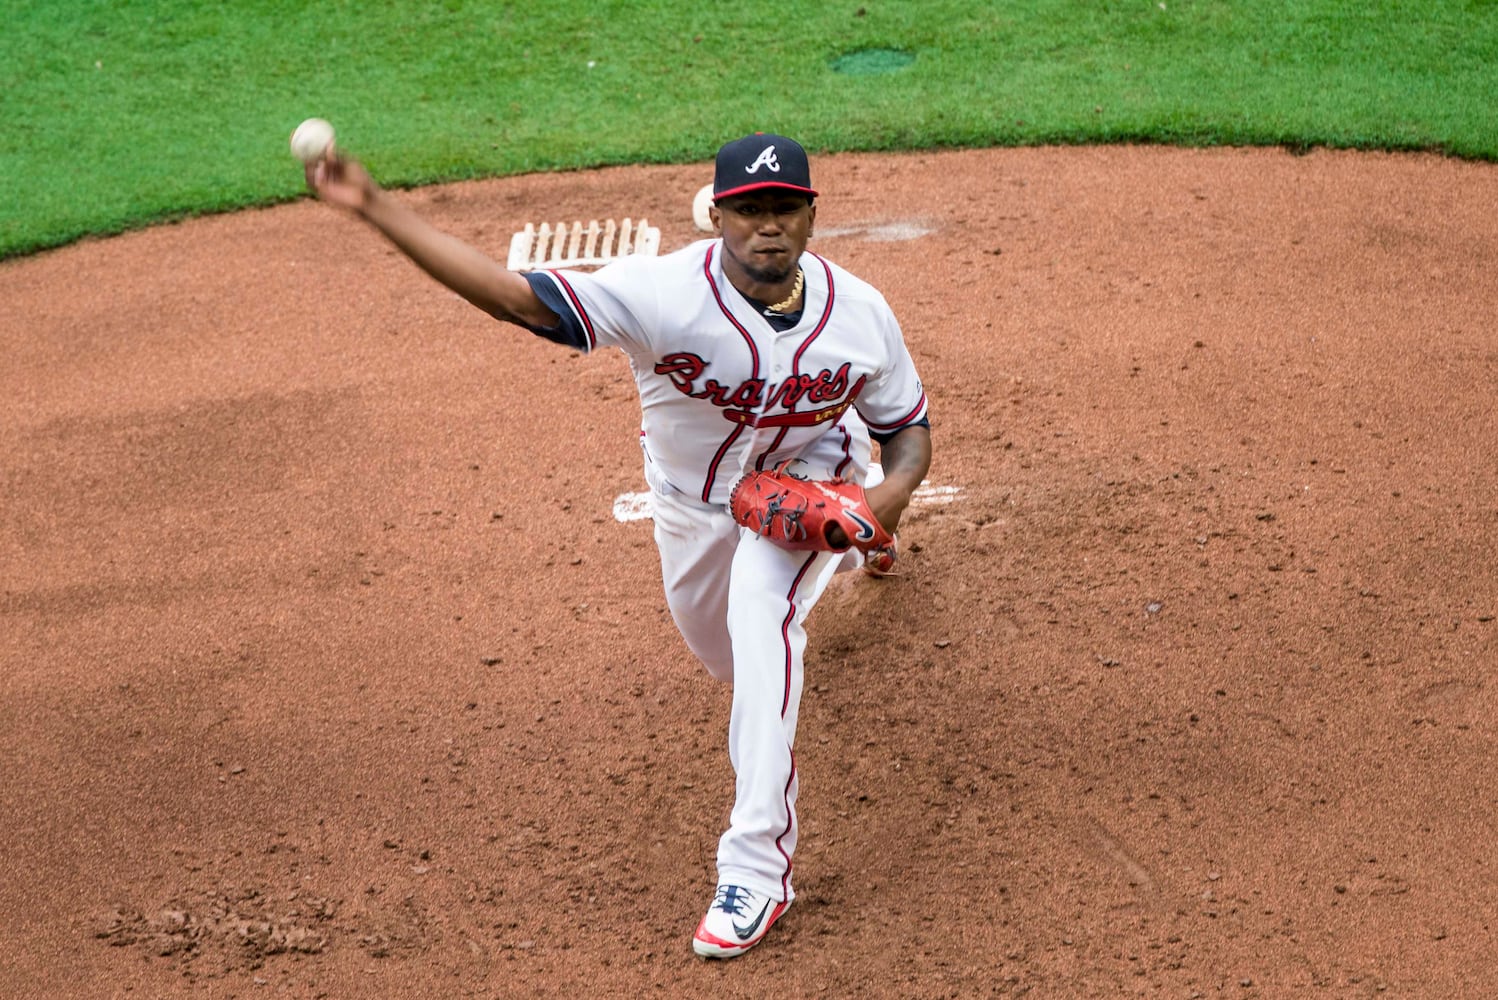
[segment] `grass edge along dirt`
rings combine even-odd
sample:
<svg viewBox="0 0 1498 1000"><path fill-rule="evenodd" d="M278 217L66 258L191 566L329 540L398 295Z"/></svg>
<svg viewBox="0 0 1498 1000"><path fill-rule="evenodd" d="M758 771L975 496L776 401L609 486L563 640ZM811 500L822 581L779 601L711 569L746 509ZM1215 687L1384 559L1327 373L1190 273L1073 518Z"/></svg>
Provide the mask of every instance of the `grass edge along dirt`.
<svg viewBox="0 0 1498 1000"><path fill-rule="evenodd" d="M185 0L98 5L69 0L14 11L0 42L0 171L9 190L0 204L0 259L195 215L281 203L304 195L285 140L299 120L317 114L337 124L341 141L392 187L627 163L705 162L724 138L762 128L795 134L814 152L1104 143L1148 143L1424 150L1482 160L1498 159L1490 109L1498 103L1498 4L1418 4L1403 0L1266 0L1246 6L1179 0L1098 3L1088 0L982 5L944 0L807 5L788 20L783 5L753 0L729 8L681 2L604 0L555 6L452 0L440 5L294 5L268 0L210 7Z"/></svg>

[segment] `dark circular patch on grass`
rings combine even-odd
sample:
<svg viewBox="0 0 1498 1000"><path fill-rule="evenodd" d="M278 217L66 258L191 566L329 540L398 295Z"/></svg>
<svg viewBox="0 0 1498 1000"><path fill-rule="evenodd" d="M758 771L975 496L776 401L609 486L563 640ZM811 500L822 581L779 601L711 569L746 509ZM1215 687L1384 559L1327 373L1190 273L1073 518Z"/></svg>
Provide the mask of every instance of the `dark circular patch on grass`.
<svg viewBox="0 0 1498 1000"><path fill-rule="evenodd" d="M916 57L914 53L896 49L880 48L870 48L847 53L836 58L830 63L832 71L849 75L875 75L895 72L913 63Z"/></svg>

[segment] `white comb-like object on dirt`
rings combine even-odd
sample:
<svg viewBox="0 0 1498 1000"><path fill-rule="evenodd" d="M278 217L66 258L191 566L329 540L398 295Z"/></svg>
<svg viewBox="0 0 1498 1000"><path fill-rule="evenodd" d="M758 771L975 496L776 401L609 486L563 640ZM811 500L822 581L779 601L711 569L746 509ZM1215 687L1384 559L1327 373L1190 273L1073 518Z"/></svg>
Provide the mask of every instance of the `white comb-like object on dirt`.
<svg viewBox="0 0 1498 1000"><path fill-rule="evenodd" d="M507 264L509 270L528 270L542 268L569 268L599 266L631 254L657 255L660 242L660 231L642 218L637 224L627 217L618 223L608 218L601 227L598 221L549 224L543 221L539 226L529 223L511 238Z"/></svg>

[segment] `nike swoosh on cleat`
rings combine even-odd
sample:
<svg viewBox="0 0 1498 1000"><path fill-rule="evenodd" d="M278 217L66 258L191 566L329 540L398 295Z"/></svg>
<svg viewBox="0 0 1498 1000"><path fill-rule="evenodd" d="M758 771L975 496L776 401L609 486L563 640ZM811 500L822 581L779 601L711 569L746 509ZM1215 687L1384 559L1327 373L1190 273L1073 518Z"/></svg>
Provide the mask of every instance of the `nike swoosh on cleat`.
<svg viewBox="0 0 1498 1000"><path fill-rule="evenodd" d="M740 940L746 940L754 935L770 908L772 902L767 900L759 915L755 919L754 921L745 927L741 927L736 923L733 924L734 931Z"/></svg>

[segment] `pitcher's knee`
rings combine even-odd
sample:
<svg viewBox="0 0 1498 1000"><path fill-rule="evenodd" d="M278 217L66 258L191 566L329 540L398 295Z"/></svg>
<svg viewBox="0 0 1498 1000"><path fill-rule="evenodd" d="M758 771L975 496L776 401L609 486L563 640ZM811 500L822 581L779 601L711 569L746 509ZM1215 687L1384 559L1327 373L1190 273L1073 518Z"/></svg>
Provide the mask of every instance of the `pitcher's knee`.
<svg viewBox="0 0 1498 1000"><path fill-rule="evenodd" d="M686 636L688 647L711 676L720 682L731 683L733 676L733 660L731 644L725 634L709 637L700 635Z"/></svg>
<svg viewBox="0 0 1498 1000"><path fill-rule="evenodd" d="M702 659L702 665L715 680L725 683L731 683L733 679L733 667L732 660L722 661L711 661L707 659Z"/></svg>

